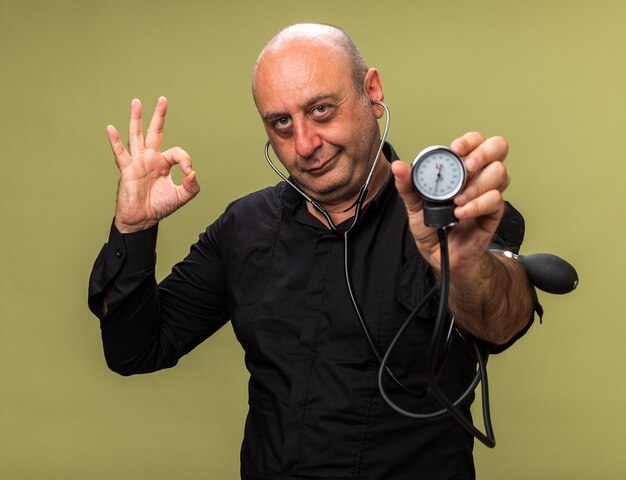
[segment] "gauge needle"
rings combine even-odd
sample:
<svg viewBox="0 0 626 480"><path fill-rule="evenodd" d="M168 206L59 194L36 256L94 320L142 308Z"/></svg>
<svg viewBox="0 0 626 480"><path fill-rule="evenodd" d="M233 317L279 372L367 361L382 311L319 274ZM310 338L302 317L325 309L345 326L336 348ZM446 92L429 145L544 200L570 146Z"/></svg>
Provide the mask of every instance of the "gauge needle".
<svg viewBox="0 0 626 480"><path fill-rule="evenodd" d="M436 166L437 174L436 181L433 189L433 193L436 193L436 189L439 181L442 179L441 172L442 165L438 165Z"/></svg>

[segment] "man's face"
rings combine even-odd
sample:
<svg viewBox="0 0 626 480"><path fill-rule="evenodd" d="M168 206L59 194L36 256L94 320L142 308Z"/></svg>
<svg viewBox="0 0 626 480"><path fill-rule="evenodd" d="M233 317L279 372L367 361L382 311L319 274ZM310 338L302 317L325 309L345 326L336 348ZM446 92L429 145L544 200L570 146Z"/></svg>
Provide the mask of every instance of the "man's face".
<svg viewBox="0 0 626 480"><path fill-rule="evenodd" d="M365 181L379 142L379 131L376 116L370 104L355 87L347 57L330 45L316 41L294 40L276 50L265 53L257 68L254 86L255 100L274 151L289 173L302 188L314 198L327 205L340 204L354 196Z"/></svg>

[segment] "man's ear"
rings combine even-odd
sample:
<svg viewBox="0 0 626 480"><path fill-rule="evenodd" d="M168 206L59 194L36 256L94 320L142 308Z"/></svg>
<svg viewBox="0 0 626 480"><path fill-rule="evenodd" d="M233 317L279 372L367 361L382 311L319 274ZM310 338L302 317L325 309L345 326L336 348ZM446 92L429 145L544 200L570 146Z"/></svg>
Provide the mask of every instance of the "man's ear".
<svg viewBox="0 0 626 480"><path fill-rule="evenodd" d="M382 84L382 80L378 70L374 68L370 68L364 77L363 86L363 90L370 102L375 101L384 102L384 94ZM378 105L373 105L374 110L377 118L381 118L384 113L384 109Z"/></svg>

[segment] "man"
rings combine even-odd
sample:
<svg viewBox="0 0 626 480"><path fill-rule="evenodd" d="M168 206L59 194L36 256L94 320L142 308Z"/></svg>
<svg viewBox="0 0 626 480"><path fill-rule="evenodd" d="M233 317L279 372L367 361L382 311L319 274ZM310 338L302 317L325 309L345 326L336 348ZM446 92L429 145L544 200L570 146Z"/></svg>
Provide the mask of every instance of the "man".
<svg viewBox="0 0 626 480"><path fill-rule="evenodd" d="M92 272L89 303L101 322L105 354L110 368L124 375L168 368L230 319L245 352L250 376L249 410L241 456L242 479L318 478L335 479L473 478L472 437L449 416L425 422L402 417L384 403L376 388L378 362L361 329L345 283L343 237L330 229L329 220L341 231L352 223L356 200L374 162L381 139L378 121L382 116L383 87L378 70L369 68L345 32L323 24L292 25L275 36L260 54L253 76L253 96L273 149L297 187L323 207L328 218L286 182L239 199L193 245L190 253L158 287L153 279L157 223L195 196L200 189L189 156L179 147L160 152L167 101L160 97L144 140L142 134L140 102L131 102L128 152L113 126L106 128L121 175L114 226ZM513 261L487 251L494 240L507 249L518 249L523 232L520 219L501 199L509 180L503 162L508 146L500 137L485 139L474 131L452 141L451 148L465 160L469 182L455 202L459 224L450 230L450 310L462 335L453 335L447 362L438 380L453 400L463 392L474 375L476 362L464 338L475 337L499 352L525 331L533 315L533 291L522 268ZM373 172L362 214L350 235L348 261L353 290L377 347L383 352L411 310L438 280L440 261L436 230L423 225L422 200L411 185L409 166L399 161L392 148L387 144ZM436 308L429 303L398 344L390 364L391 372L409 389L417 391L424 385L424 363ZM409 410L428 412L442 408L430 395L417 399L389 381L389 395ZM174 185L168 172L177 163L185 175L181 186ZM460 407L469 416L468 401Z"/></svg>

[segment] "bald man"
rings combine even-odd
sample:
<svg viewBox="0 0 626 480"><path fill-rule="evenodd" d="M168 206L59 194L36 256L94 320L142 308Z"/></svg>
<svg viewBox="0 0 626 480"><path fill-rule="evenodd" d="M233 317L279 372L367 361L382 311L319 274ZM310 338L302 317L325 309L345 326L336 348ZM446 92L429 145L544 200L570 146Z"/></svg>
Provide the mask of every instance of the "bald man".
<svg viewBox="0 0 626 480"><path fill-rule="evenodd" d="M181 148L161 149L167 101L159 98L144 140L142 129L142 107L137 99L131 103L128 151L113 126L106 128L120 173L115 219L108 241L96 261L90 281L89 306L101 321L104 350L109 367L124 376L174 366L178 360L230 320L246 354L246 365L250 373L249 407L241 456L241 476L246 479L431 479L474 478L471 435L449 416L423 422L401 416L384 403L375 383L379 366L375 350L384 351L406 317L436 283L441 269L437 231L423 224L423 201L412 186L409 166L399 160L391 145L385 143L377 162L381 136L378 121L384 114L382 81L378 70L369 67L349 37L335 26L298 23L279 32L262 50L253 73L253 96L273 151L291 178L235 201L202 235L168 277L157 285L154 276L157 223L193 198L200 189L189 155ZM453 400L467 388L475 373L476 361L466 339L477 338L495 352L504 350L526 331L533 319L534 294L523 269L512 260L489 253L491 243L516 252L523 236L523 219L501 198L509 180L503 163L509 146L501 137L486 138L473 131L451 142L451 148L465 160L469 180L456 202L455 214L460 223L449 232L450 272L450 311L458 325L439 382ZM389 394L399 405L412 411L431 412L442 408L430 395L417 399L402 388L420 392L425 383L424 366L437 306L430 302L400 340L388 367L404 388L387 379ZM180 186L172 182L169 170L177 164L185 176ZM344 253L347 248L349 277L344 274ZM368 177L367 196L357 202ZM459 406L469 417L470 401ZM364 329L369 331L373 342L369 345ZM359 324L359 309L366 327Z"/></svg>

